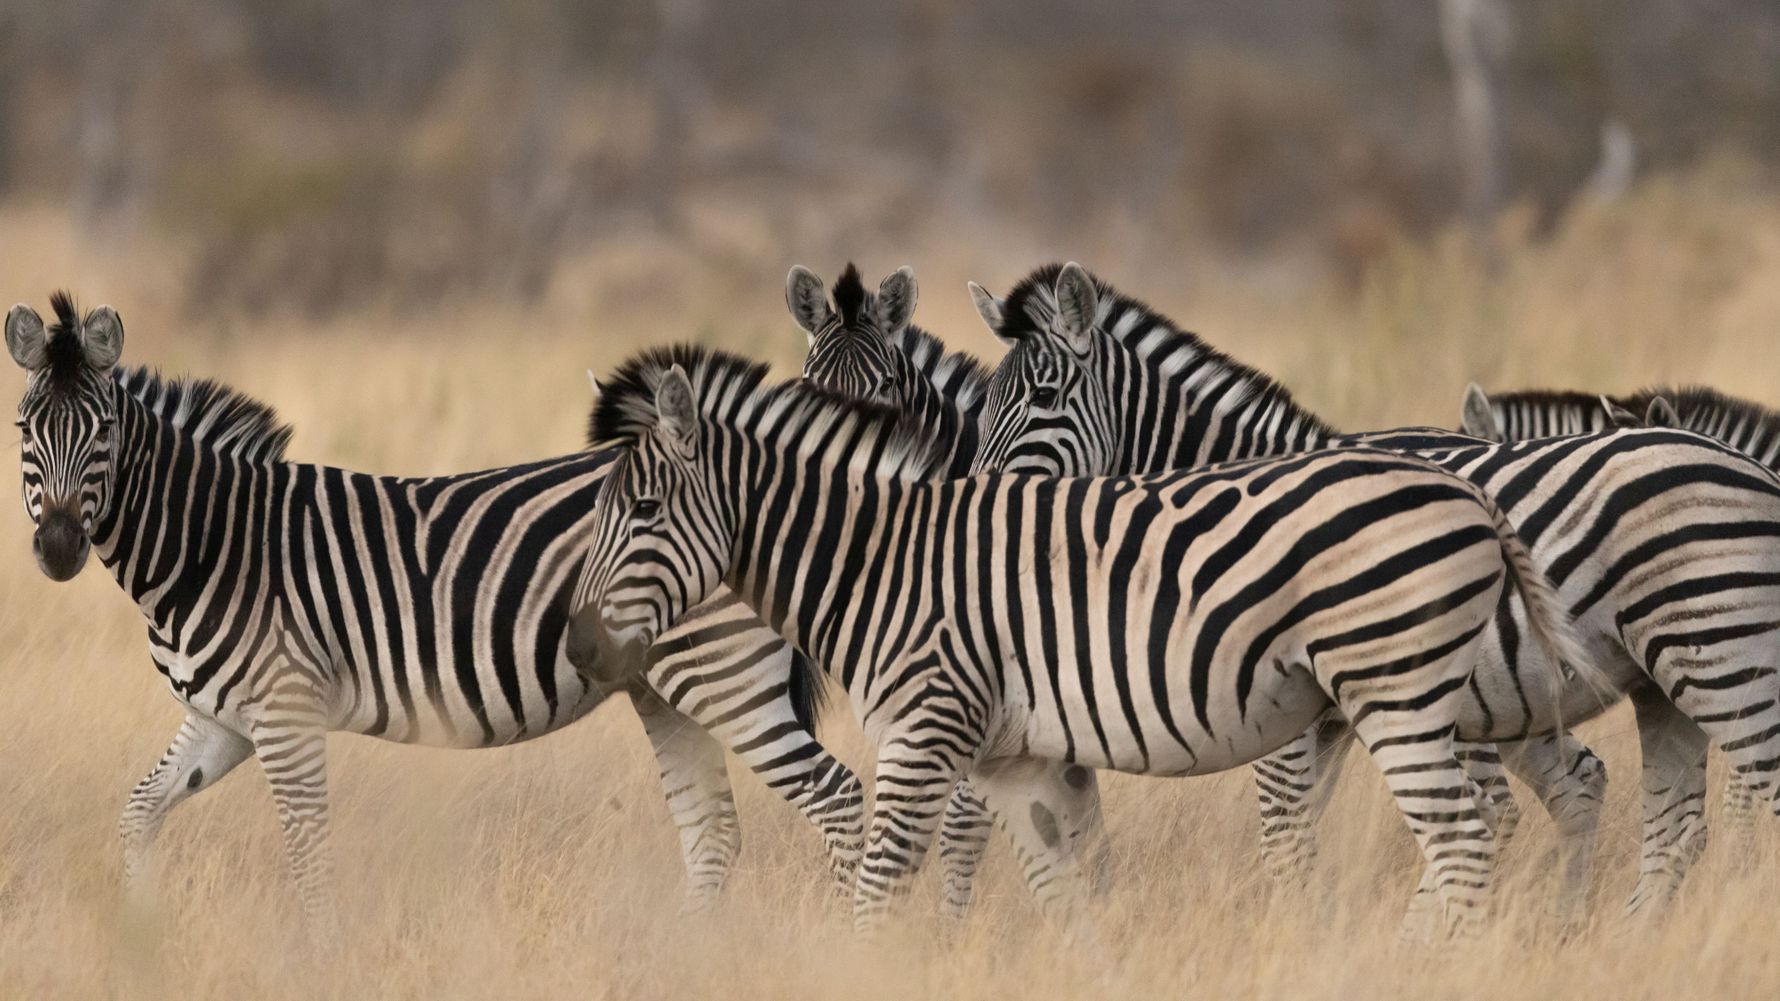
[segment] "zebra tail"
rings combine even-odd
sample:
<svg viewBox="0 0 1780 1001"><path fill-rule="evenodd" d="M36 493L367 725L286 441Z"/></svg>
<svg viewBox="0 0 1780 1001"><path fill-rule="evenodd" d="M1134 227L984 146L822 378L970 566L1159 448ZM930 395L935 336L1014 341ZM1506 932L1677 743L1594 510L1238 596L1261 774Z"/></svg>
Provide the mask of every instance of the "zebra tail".
<svg viewBox="0 0 1780 1001"><path fill-rule="evenodd" d="M1562 704L1557 696L1571 672L1591 688L1606 702L1616 690L1609 676L1596 665L1578 637L1571 618L1554 586L1536 562L1512 525L1489 497L1479 493L1493 520L1505 560L1523 599L1530 629L1558 671L1551 679L1555 704Z"/></svg>
<svg viewBox="0 0 1780 1001"><path fill-rule="evenodd" d="M792 671L788 691L796 719L810 734L815 735L821 718L828 709L830 701L829 681L825 673L809 658L794 649L792 653Z"/></svg>

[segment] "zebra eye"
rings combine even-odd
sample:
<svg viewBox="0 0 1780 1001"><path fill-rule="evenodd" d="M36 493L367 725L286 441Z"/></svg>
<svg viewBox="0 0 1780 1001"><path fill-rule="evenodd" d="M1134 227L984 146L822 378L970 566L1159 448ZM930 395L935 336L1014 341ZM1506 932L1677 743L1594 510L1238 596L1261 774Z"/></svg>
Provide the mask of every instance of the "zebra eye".
<svg viewBox="0 0 1780 1001"><path fill-rule="evenodd" d="M633 519L642 520L652 520L659 516L661 506L659 501L651 498L640 498L633 503L632 512Z"/></svg>
<svg viewBox="0 0 1780 1001"><path fill-rule="evenodd" d="M1032 391L1029 402L1031 406L1041 409L1053 409L1057 402L1059 393L1056 386L1038 386Z"/></svg>

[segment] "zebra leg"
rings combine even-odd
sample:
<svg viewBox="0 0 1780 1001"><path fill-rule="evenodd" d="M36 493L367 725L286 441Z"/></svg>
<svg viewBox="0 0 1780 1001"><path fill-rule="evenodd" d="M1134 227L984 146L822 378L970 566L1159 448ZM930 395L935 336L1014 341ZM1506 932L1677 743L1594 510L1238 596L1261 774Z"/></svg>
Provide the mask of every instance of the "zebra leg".
<svg viewBox="0 0 1780 1001"><path fill-rule="evenodd" d="M1734 851L1740 856L1745 855L1751 845L1757 811L1755 790L1750 787L1741 772L1732 770L1723 795L1723 812L1726 828L1731 836Z"/></svg>
<svg viewBox="0 0 1780 1001"><path fill-rule="evenodd" d="M870 937L886 923L894 906L907 894L939 826L946 804L963 773L966 756L976 750L958 746L959 730L947 725L949 720L926 726L897 726L881 735L874 778L875 802L864 855L856 883L854 903L855 933Z"/></svg>
<svg viewBox="0 0 1780 1001"><path fill-rule="evenodd" d="M850 897L864 840L863 787L854 772L825 749L812 732L814 709L800 713L791 692L798 671L810 671L804 682L819 687L821 680L811 665L798 663L795 652L743 605L734 601L699 605L696 620L680 622L681 638L652 649L647 684L681 721L690 718L740 759L773 791L797 808L821 832L836 892L844 899ZM726 777L722 795L729 795Z"/></svg>
<svg viewBox="0 0 1780 1001"><path fill-rule="evenodd" d="M1274 881L1295 886L1304 882L1316 857L1315 825L1330 801L1341 764L1352 745L1352 732L1338 708L1330 707L1302 735L1252 766L1261 814L1260 855Z"/></svg>
<svg viewBox="0 0 1780 1001"><path fill-rule="evenodd" d="M1625 906L1625 913L1649 917L1661 914L1672 901L1686 873L1705 848L1707 833L1705 817L1707 734L1655 685L1646 683L1631 692L1641 747L1643 840L1638 881Z"/></svg>
<svg viewBox="0 0 1780 1001"><path fill-rule="evenodd" d="M1454 756L1465 772L1471 795L1477 804L1482 821L1492 834L1498 853L1518 826L1520 811L1508 787L1501 754L1493 744L1454 739ZM1425 870L1403 921L1402 936L1405 940L1430 941L1442 928L1441 902L1433 868Z"/></svg>
<svg viewBox="0 0 1780 1001"><path fill-rule="evenodd" d="M338 912L334 896L332 859L329 841L329 807L326 770L326 720L315 704L291 705L275 695L267 712L262 712L249 729L253 748L268 778L284 837L288 860L313 942L328 949L338 942Z"/></svg>
<svg viewBox="0 0 1780 1001"><path fill-rule="evenodd" d="M1607 784L1606 766L1593 751L1567 731L1560 731L1502 745L1501 763L1533 790L1558 829L1561 880L1557 900L1558 916L1567 929L1578 927L1586 915L1589 879L1597 845L1597 832Z"/></svg>
<svg viewBox="0 0 1780 1001"><path fill-rule="evenodd" d="M1506 847L1519 825L1521 812L1509 786L1502 754L1496 745L1489 743L1455 740L1455 753L1471 782L1486 824L1490 827L1499 851Z"/></svg>
<svg viewBox="0 0 1780 1001"><path fill-rule="evenodd" d="M683 909L689 913L707 909L715 902L740 850L740 827L733 791L728 777L723 748L711 735L661 700L649 687L637 684L631 693L633 705L642 721L657 760L663 794L679 836L687 880Z"/></svg>
<svg viewBox="0 0 1780 1001"><path fill-rule="evenodd" d="M1487 914L1495 859L1495 843L1478 806L1473 785L1456 757L1451 724L1428 729L1428 718L1388 723L1388 711L1363 716L1354 730L1383 774L1397 804L1429 867L1422 881L1438 901L1442 926L1461 935L1473 934ZM1423 909L1412 900L1402 928L1405 939L1420 938Z"/></svg>
<svg viewBox="0 0 1780 1001"><path fill-rule="evenodd" d="M946 808L940 832L940 856L944 869L944 884L942 911L948 918L961 919L967 915L972 901L974 879L984 853L993 823L993 816L968 779L962 779L955 788Z"/></svg>
<svg viewBox="0 0 1780 1001"><path fill-rule="evenodd" d="M252 754L252 743L211 719L189 712L159 763L134 787L120 818L119 829L122 845L125 900L133 909L151 910L155 896L153 846L167 812L195 793L212 785Z"/></svg>
<svg viewBox="0 0 1780 1001"><path fill-rule="evenodd" d="M720 766L722 746L734 752L773 791L797 808L821 832L836 892L844 898L850 896L864 840L863 787L854 772L828 752L793 714L786 699L782 696L766 707L749 704L747 712L731 712L720 704L697 698L679 698L673 707L661 705L685 729L688 718L716 739L716 761ZM726 775L722 781L722 797L733 823L734 807ZM682 810L674 808L678 823Z"/></svg>
<svg viewBox="0 0 1780 1001"><path fill-rule="evenodd" d="M972 779L1015 848L1028 887L1043 914L1079 938L1093 939L1093 931L1085 922L1087 904L1104 867L1106 850L1100 800L1093 770L1080 765L1024 758L1000 760L977 769Z"/></svg>
<svg viewBox="0 0 1780 1001"><path fill-rule="evenodd" d="M1037 891L1051 869L1066 865L1079 870L1088 894L1099 897L1108 891L1111 879L1110 844L1106 841L1096 771L1085 766L1032 762L1033 785L1023 787L1007 778L996 783L998 799L994 807L977 795L970 779L961 780L948 806L941 834L941 856L946 865L944 911L949 917L963 918L971 901L971 882L987 844L988 832L998 816L1021 862L1029 887ZM1044 831L1058 831L1060 838L1046 839ZM1054 826L1040 819L1048 815L1057 821Z"/></svg>

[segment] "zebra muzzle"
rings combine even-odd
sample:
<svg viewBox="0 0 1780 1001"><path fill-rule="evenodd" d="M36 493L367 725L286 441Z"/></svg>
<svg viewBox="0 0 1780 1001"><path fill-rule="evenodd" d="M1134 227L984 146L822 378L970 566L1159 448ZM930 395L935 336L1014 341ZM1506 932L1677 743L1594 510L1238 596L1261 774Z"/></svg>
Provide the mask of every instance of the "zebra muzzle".
<svg viewBox="0 0 1780 1001"><path fill-rule="evenodd" d="M54 581L64 582L76 576L84 566L90 549L90 543L78 517L64 510L45 507L33 539L33 552L41 572Z"/></svg>
<svg viewBox="0 0 1780 1001"><path fill-rule="evenodd" d="M647 640L627 636L622 638L614 636L602 619L597 606L590 606L571 617L566 638L566 653L571 663L582 676L599 683L613 683L639 672L644 666L644 655L650 645Z"/></svg>

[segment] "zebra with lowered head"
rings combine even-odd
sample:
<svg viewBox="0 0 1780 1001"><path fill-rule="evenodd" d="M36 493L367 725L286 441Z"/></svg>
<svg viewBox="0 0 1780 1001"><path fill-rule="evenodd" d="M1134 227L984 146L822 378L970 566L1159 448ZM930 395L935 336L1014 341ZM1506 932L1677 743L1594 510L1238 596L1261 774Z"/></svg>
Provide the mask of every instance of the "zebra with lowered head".
<svg viewBox="0 0 1780 1001"><path fill-rule="evenodd" d="M1002 300L972 286L981 317L1012 349L998 367L981 418L981 468L1072 474L1139 474L1335 445L1407 449L1473 481L1495 499L1549 573L1592 653L1634 703L1643 751L1644 838L1639 880L1626 907L1658 910L1670 900L1705 841L1701 813L1691 800L1708 742L1723 749L1746 788L1780 810L1780 675L1774 671L1772 650L1780 620L1780 478L1740 453L1695 434L1670 429L1635 429L1498 446L1431 428L1344 437L1297 403L1281 385L1227 357L1139 302L1072 266L1041 268ZM1596 758L1571 740L1522 741L1507 761L1541 796L1573 850L1566 872L1571 902L1579 901L1605 783ZM1526 642L1525 608L1510 601L1485 638L1469 714L1485 726L1462 728L1461 737L1537 737L1541 729L1518 696L1524 676L1544 677L1543 650ZM1316 771L1285 760L1269 766L1306 777L1280 787L1281 797L1309 799L1319 780ZM1572 688L1565 719L1576 722L1601 709L1599 693ZM1487 679L1508 679L1506 700L1490 695Z"/></svg>
<svg viewBox="0 0 1780 1001"><path fill-rule="evenodd" d="M1451 744L1475 649L1503 595L1516 580L1550 659L1591 671L1544 579L1492 503L1474 485L1415 457L1356 449L1151 477L1069 481L1019 474L933 482L940 454L894 410L867 407L796 382L764 386L765 367L717 352L687 347L647 352L623 366L595 409L594 436L628 445L597 505L592 539L571 606L612 657L648 645L703 596L726 585L843 686L877 754L875 805L854 898L856 928L876 929L923 859L955 783L967 773L990 804L1033 801L1032 782L1053 761L1161 775L1207 774L1256 759L1293 739L1332 702L1342 709L1390 784L1450 920L1469 928L1487 899L1495 851ZM1052 880L1040 905L1075 914L1084 889L1080 877ZM1555 708L1524 689L1543 719ZM1555 667L1544 692L1561 688Z"/></svg>
<svg viewBox="0 0 1780 1001"><path fill-rule="evenodd" d="M119 370L124 327L109 306L82 315L59 293L50 327L29 306L15 306L5 320L6 347L29 377L19 411L24 504L37 527L33 542L38 565L52 580L70 580L94 550L148 620L150 657L187 713L167 752L131 793L120 822L127 889L143 895L153 842L167 812L255 755L270 782L305 915L323 939L333 928L325 733L339 729L403 742L458 747L497 746L550 733L588 714L612 692L627 690L651 738L688 867L688 903L707 903L720 887L740 844L720 738L824 831L837 881L849 889L863 831L861 786L811 735L820 688L809 666L740 604L719 594L648 650L647 663L660 689L636 683L641 665L601 663L579 671L565 651L566 601L581 559L594 503L619 453L611 448L484 472L431 478L375 477L283 458L290 431L268 407L215 383L166 380L144 369Z"/></svg>

